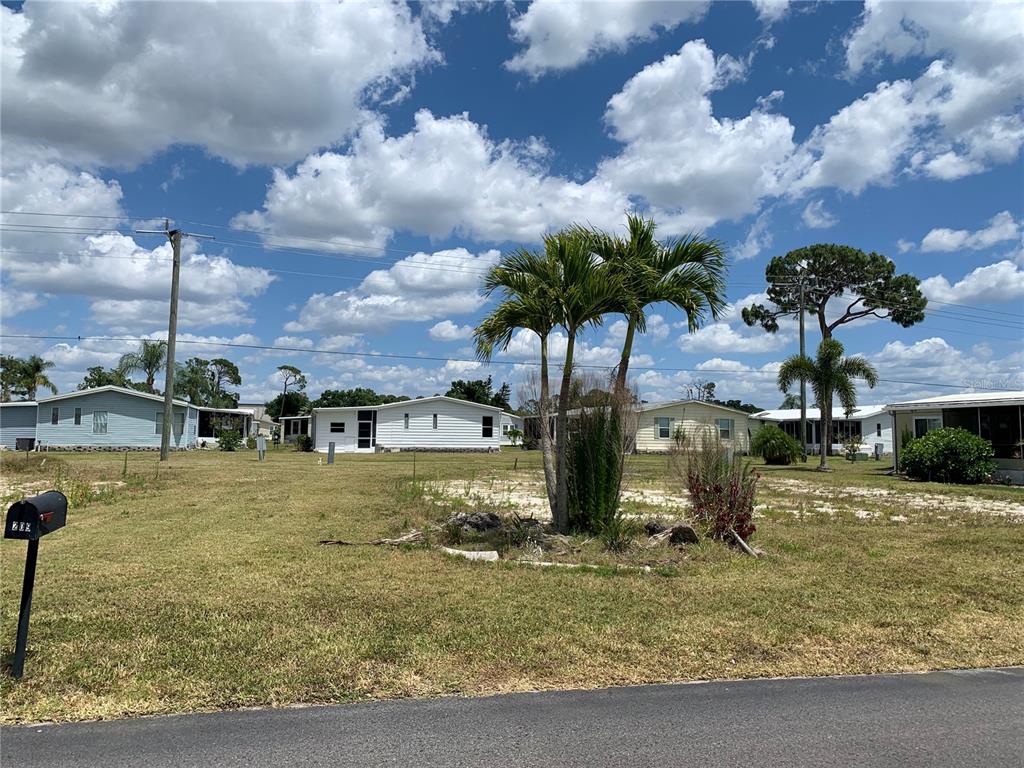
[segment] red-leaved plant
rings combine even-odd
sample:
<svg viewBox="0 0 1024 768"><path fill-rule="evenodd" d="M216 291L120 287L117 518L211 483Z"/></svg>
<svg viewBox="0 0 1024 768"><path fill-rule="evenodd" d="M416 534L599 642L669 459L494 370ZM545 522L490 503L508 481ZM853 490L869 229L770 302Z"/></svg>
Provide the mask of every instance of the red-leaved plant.
<svg viewBox="0 0 1024 768"><path fill-rule="evenodd" d="M746 542L757 529L753 521L754 502L758 475L741 458L734 455L730 447L721 442L716 431L710 430L689 442L688 448L677 458L677 466L685 478L691 500L693 516L696 522L706 527L710 538L730 541L734 533Z"/></svg>

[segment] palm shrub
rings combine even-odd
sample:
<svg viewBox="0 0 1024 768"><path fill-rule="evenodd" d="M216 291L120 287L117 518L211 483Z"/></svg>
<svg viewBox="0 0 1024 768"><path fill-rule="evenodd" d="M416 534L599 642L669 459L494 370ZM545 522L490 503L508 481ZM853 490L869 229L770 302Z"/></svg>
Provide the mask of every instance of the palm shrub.
<svg viewBox="0 0 1024 768"><path fill-rule="evenodd" d="M311 452L313 449L313 441L311 435L301 434L296 437L295 444L296 450L300 452Z"/></svg>
<svg viewBox="0 0 1024 768"><path fill-rule="evenodd" d="M961 428L941 428L930 432L904 446L899 466L907 475L921 480L933 480L949 483L976 484L987 482L996 468L993 447L989 441Z"/></svg>
<svg viewBox="0 0 1024 768"><path fill-rule="evenodd" d="M683 475L690 495L693 516L696 522L705 527L710 538L729 541L734 535L746 542L757 529L753 521L754 503L758 476L743 459L734 455L721 443L716 432L707 430L689 444L688 448L676 457L676 466Z"/></svg>
<svg viewBox="0 0 1024 768"><path fill-rule="evenodd" d="M788 465L798 460L802 454L800 442L776 425L764 425L752 437L750 450L751 454L761 457L768 465Z"/></svg>

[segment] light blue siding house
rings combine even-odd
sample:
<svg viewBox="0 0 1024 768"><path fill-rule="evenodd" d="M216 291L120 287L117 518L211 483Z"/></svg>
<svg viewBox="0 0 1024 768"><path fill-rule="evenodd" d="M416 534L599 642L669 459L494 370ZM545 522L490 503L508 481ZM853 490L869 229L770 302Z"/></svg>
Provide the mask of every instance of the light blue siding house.
<svg viewBox="0 0 1024 768"><path fill-rule="evenodd" d="M37 403L33 401L0 403L0 444L4 449L13 450L19 447L26 450L30 449L34 443L36 435ZM25 441L32 441L31 445Z"/></svg>
<svg viewBox="0 0 1024 768"><path fill-rule="evenodd" d="M97 450L154 450L160 448L163 414L163 397L114 386L106 386L72 392L39 400L36 418L36 443L44 449ZM199 410L185 401L174 400L174 425L171 448L177 450L195 447L197 442Z"/></svg>

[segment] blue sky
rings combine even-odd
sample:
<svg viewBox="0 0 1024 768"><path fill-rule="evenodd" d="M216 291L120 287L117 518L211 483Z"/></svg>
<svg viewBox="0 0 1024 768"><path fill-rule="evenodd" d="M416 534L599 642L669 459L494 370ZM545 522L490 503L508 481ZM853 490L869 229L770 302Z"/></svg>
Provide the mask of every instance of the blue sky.
<svg viewBox="0 0 1024 768"><path fill-rule="evenodd" d="M1021 146L1024 141L1024 10L1016 3L527 3L165 4L161 3L37 4L4 6L2 196L3 275L0 279L5 354L39 353L58 363L53 378L62 390L74 387L90 365L111 365L132 343L102 337L160 337L167 332L168 246L132 230L166 215L186 229L216 236L185 247L179 356L229 356L243 369L242 400L263 400L276 392L275 366L292 363L310 374L310 392L356 386L409 395L442 393L454 377L523 381L535 356L535 341L524 331L494 367L471 362L469 331L490 306L479 293L480 275L503 250L537 244L542 233L580 220L615 230L629 208L654 216L665 238L700 229L726 244L731 259L728 296L739 307L757 298L768 258L814 242L837 242L884 253L921 280L932 303L926 321L908 330L880 320L843 327L838 338L877 365L884 382L864 403L957 391L945 385L1022 388L1024 270ZM694 377L715 380L720 395L777 407L774 369L797 345L791 325L772 338L730 316L689 336L677 311L655 306L649 333L639 342L632 367L645 400L671 399ZM623 325L611 319L584 337L582 362L601 367L616 361ZM14 335L90 337L81 340L25 339ZM260 349L258 345L308 349L310 353Z"/></svg>

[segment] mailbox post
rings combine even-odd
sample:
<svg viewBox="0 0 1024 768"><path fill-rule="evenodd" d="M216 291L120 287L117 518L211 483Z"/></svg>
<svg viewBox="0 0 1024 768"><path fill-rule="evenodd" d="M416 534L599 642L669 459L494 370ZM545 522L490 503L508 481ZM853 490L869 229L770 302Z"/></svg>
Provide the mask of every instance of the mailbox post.
<svg viewBox="0 0 1024 768"><path fill-rule="evenodd" d="M61 492L54 490L14 503L7 512L3 538L27 540L28 544L19 614L14 660L12 667L12 676L17 679L22 677L26 652L30 614L39 544L39 538L66 525L67 499Z"/></svg>

